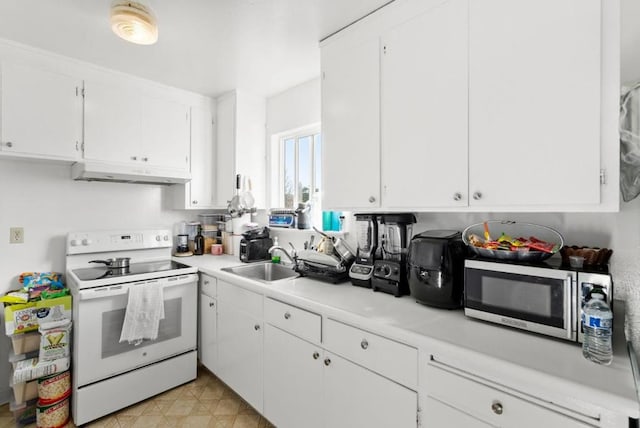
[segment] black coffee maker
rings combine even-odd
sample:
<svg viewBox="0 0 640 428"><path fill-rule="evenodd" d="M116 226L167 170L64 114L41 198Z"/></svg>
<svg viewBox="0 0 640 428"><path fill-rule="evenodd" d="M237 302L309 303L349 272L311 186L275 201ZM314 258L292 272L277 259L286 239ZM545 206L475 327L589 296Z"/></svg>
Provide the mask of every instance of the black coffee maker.
<svg viewBox="0 0 640 428"><path fill-rule="evenodd" d="M408 242L412 234L412 225L416 222L415 215L406 213L398 213L396 214L382 214L378 216L379 221L381 225L380 254L380 259L375 260L374 267L373 276L371 280L371 286L374 291L381 291L392 294L397 297L404 295L409 294L409 289L406 274L406 257Z"/></svg>
<svg viewBox="0 0 640 428"><path fill-rule="evenodd" d="M271 257L268 251L273 245L273 240L269 237L270 232L268 227L264 227L248 231L242 234L242 238L240 242L240 252L239 257L242 262L247 262L267 260Z"/></svg>
<svg viewBox="0 0 640 428"><path fill-rule="evenodd" d="M408 279L411 295L417 302L431 306L450 309L461 308L464 286L464 262L466 254L466 247L461 238L461 232L452 230L430 230L414 236L410 243L407 259Z"/></svg>

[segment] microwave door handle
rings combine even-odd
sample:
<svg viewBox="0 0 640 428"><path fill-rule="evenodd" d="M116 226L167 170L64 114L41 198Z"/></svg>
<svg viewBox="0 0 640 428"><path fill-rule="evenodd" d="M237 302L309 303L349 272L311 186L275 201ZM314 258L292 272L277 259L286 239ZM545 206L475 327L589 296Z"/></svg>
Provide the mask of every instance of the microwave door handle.
<svg viewBox="0 0 640 428"><path fill-rule="evenodd" d="M572 295L572 286L573 282L572 275L568 275L564 281L563 290L565 302L564 303L564 328L566 333L567 339L573 339L574 331L575 327L571 326L573 318L572 317L572 304L573 300Z"/></svg>

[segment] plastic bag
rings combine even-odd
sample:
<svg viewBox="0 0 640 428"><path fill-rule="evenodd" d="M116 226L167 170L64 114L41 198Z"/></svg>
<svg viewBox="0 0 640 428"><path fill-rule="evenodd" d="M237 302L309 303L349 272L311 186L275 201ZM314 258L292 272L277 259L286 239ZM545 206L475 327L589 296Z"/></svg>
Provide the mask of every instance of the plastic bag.
<svg viewBox="0 0 640 428"><path fill-rule="evenodd" d="M628 202L637 197L640 193L640 81L631 87L623 91L621 98L621 105L619 129L620 133L620 183L621 193L624 201Z"/></svg>

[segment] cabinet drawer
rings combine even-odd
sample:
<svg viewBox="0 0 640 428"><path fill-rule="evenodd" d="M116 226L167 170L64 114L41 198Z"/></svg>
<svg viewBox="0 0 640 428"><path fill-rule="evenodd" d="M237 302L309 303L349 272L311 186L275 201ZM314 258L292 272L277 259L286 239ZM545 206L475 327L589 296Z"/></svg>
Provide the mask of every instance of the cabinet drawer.
<svg viewBox="0 0 640 428"><path fill-rule="evenodd" d="M223 281L218 281L218 300L221 305L230 306L252 315L257 318L263 318L263 299L262 295Z"/></svg>
<svg viewBox="0 0 640 428"><path fill-rule="evenodd" d="M321 316L317 314L268 298L265 301L265 318L266 322L291 333L301 338L312 342L319 343L321 339Z"/></svg>
<svg viewBox="0 0 640 428"><path fill-rule="evenodd" d="M593 419L593 425L585 423L556 411L515 396L481 383L434 366L429 365L427 371L428 395L459 410L494 426L526 428L537 428L542 426L570 428L587 428L599 425L598 421Z"/></svg>
<svg viewBox="0 0 640 428"><path fill-rule="evenodd" d="M417 384L418 352L416 348L386 338L333 320L327 320L325 327L324 342L327 349L365 367L404 385L415 389Z"/></svg>
<svg viewBox="0 0 640 428"><path fill-rule="evenodd" d="M202 293L210 297L217 297L217 282L216 278L205 274L200 274L200 281L201 293Z"/></svg>

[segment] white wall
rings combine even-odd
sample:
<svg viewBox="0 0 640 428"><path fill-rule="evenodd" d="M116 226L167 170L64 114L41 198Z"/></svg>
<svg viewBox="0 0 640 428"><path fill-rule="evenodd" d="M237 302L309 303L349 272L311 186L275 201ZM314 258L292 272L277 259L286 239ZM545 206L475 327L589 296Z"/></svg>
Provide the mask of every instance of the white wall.
<svg viewBox="0 0 640 428"><path fill-rule="evenodd" d="M272 170L273 160L279 156L277 140L277 134L321 123L321 98L320 79L316 78L267 99L266 113L267 169L268 188L267 193L267 207L274 207L278 206L277 195L270 190L278 188L279 173Z"/></svg>

